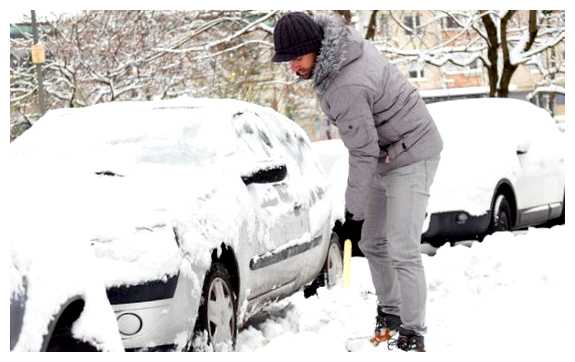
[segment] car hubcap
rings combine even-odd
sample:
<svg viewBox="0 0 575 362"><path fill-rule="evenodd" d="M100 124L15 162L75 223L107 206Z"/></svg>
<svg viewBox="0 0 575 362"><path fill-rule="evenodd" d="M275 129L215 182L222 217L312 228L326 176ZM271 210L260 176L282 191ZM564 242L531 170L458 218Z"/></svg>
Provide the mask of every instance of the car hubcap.
<svg viewBox="0 0 575 362"><path fill-rule="evenodd" d="M215 278L212 282L209 289L207 309L208 321L208 331L211 342L215 349L227 348L231 348L232 338L235 327L233 300L229 286L222 278Z"/></svg>
<svg viewBox="0 0 575 362"><path fill-rule="evenodd" d="M340 250L338 246L334 244L332 244L329 249L328 256L327 271L328 287L332 287L336 284L337 280L341 277L343 269L342 260L342 256Z"/></svg>

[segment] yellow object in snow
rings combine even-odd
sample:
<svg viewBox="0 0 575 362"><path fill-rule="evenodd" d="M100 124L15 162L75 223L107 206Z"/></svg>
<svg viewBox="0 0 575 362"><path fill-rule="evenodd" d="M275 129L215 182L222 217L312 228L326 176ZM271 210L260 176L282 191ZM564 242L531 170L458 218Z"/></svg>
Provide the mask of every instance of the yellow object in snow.
<svg viewBox="0 0 575 362"><path fill-rule="evenodd" d="M32 62L34 64L41 64L45 62L45 52L44 47L42 43L36 43L38 44L33 44L31 48Z"/></svg>
<svg viewBox="0 0 575 362"><path fill-rule="evenodd" d="M344 243L343 268L343 284L344 288L349 288L350 285L351 269L352 244L350 239L346 239Z"/></svg>

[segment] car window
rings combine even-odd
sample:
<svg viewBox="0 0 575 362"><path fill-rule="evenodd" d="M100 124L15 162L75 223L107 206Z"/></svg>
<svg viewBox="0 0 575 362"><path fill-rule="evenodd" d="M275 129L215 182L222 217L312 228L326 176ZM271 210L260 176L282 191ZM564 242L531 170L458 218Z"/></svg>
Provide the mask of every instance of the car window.
<svg viewBox="0 0 575 362"><path fill-rule="evenodd" d="M266 120L258 114L247 110L236 112L232 118L233 128L237 137L237 150L240 160L243 164L244 169L262 167L268 167L275 164L285 163L285 156L282 151L277 139L272 131L274 124L266 124Z"/></svg>

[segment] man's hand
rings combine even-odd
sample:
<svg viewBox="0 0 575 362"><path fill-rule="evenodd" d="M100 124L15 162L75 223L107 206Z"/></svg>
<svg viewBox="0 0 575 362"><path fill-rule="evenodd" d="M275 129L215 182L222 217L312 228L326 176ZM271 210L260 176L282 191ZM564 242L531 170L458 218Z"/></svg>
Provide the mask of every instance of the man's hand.
<svg viewBox="0 0 575 362"><path fill-rule="evenodd" d="M361 233L362 227L364 220L353 220L353 214L347 211L345 213L345 221L342 225L341 221L337 220L333 229L333 231L337 234L339 238L342 242L349 238L355 246L360 241L361 237Z"/></svg>

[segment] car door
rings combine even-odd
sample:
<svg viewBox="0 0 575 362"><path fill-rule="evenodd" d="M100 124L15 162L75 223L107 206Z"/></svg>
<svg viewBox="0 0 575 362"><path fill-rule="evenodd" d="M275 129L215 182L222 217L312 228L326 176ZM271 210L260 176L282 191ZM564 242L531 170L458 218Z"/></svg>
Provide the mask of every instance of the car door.
<svg viewBox="0 0 575 362"><path fill-rule="evenodd" d="M522 127L518 129L517 149L516 151L520 166L518 177L515 185L518 205L519 219L519 225L533 225L544 222L549 218L549 191L546 191L552 184L556 178L553 174L557 166L550 163L556 163L553 159L549 143L549 134L536 117L530 116L525 118L522 122Z"/></svg>
<svg viewBox="0 0 575 362"><path fill-rule="evenodd" d="M268 129L270 125L264 124L265 120L251 111L238 112L234 117L233 123L238 139L238 160L243 179L257 216L256 232L257 240L253 240L253 254L250 258L248 288L248 300L278 293L288 293L295 287L299 274L297 266L290 260L297 252L297 241L309 234L309 221L307 205L299 201L293 186L290 182L290 166L280 149L274 136Z"/></svg>
<svg viewBox="0 0 575 362"><path fill-rule="evenodd" d="M537 130L537 136L534 141L536 150L540 155L544 175L543 202L549 206L549 210L548 219L559 217L561 213L565 187L564 168L564 134L558 130L552 117L547 114L543 114L540 118L535 119Z"/></svg>

